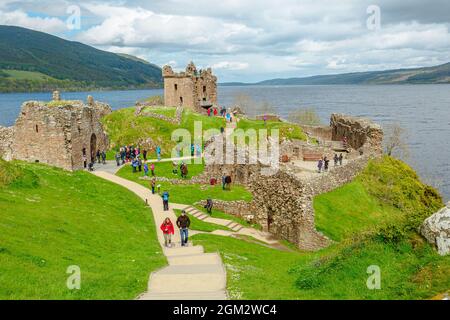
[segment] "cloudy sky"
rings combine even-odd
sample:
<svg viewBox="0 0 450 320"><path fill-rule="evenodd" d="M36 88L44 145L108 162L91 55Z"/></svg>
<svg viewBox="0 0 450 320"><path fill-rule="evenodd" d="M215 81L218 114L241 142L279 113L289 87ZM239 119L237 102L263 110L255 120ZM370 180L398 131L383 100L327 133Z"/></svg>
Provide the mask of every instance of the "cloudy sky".
<svg viewBox="0 0 450 320"><path fill-rule="evenodd" d="M95 0L77 1L55 0L0 0L0 24L21 26L50 33L70 40L79 41L105 50L132 54L162 66L169 63L177 68L182 68L191 60L201 67L212 66L221 81L256 81L272 78L301 76L434 65L450 62L450 0L380 0L376 1L356 0L278 0L274 1L256 0L123 0L113 1ZM80 12L80 29L77 25L76 11Z"/></svg>

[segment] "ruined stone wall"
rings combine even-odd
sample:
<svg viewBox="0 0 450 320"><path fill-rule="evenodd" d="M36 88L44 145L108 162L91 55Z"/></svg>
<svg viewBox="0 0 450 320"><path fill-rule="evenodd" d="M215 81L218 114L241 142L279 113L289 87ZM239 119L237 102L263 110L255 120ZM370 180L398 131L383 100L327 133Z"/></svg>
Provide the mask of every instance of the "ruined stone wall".
<svg viewBox="0 0 450 320"><path fill-rule="evenodd" d="M4 127L0 126L0 158L4 158L3 159L8 161L12 159L12 144L13 140L14 128L12 127Z"/></svg>
<svg viewBox="0 0 450 320"><path fill-rule="evenodd" d="M109 141L101 123L100 118L111 111L110 107L101 103L97 103L93 106L84 105L81 101L72 101L56 105L30 101L23 104L20 114L16 121L12 146L14 159L44 163L68 170L83 169L83 149L85 149L89 161L90 155L95 153L97 149L106 151L109 146Z"/></svg>
<svg viewBox="0 0 450 320"><path fill-rule="evenodd" d="M342 141L346 137L349 146L356 150L363 148L368 151L372 151L376 153L382 153L382 148L383 132L381 126L372 122L368 119L355 117L339 114L332 114L330 124L332 131L332 141Z"/></svg>
<svg viewBox="0 0 450 320"><path fill-rule="evenodd" d="M332 127L330 126L317 126L301 125L301 127L305 133L322 141L332 140Z"/></svg>

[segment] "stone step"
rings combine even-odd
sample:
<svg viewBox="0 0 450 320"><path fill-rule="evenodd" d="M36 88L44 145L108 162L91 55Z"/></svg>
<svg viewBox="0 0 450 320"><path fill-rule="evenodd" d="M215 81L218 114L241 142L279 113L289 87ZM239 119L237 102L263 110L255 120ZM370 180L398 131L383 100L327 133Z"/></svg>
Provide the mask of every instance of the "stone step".
<svg viewBox="0 0 450 320"><path fill-rule="evenodd" d="M169 266L170 265L199 265L197 264L206 265L221 265L221 260L220 256L216 253L206 253L202 254L198 254L188 255L176 256L168 257Z"/></svg>
<svg viewBox="0 0 450 320"><path fill-rule="evenodd" d="M225 290L226 282L226 277L222 265L172 265L174 266L169 266L151 275L148 291L153 293L157 293L161 292L166 293L182 293L188 290L192 292L201 292Z"/></svg>
<svg viewBox="0 0 450 320"><path fill-rule="evenodd" d="M164 248L164 253L167 257L180 256L187 255L200 254L204 252L204 250L202 246L197 245L195 246L189 246L185 247L179 246L172 248Z"/></svg>
<svg viewBox="0 0 450 320"><path fill-rule="evenodd" d="M227 300L227 295L224 289L219 291L199 292L192 292L170 293L157 293L147 292L141 295L138 299L141 300Z"/></svg>
<svg viewBox="0 0 450 320"><path fill-rule="evenodd" d="M197 211L197 209L193 207L188 207L190 208L184 209L187 213L191 213L192 212Z"/></svg>
<svg viewBox="0 0 450 320"><path fill-rule="evenodd" d="M232 228L233 231L238 232L244 228L244 227L240 225L236 226L238 227Z"/></svg>

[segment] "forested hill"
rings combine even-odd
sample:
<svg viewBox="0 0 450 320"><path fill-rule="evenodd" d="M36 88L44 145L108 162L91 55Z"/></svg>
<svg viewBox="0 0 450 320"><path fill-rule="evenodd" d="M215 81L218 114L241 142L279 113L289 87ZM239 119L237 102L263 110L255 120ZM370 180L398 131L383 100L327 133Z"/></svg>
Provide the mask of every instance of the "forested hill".
<svg viewBox="0 0 450 320"><path fill-rule="evenodd" d="M0 92L37 91L46 91L56 89L74 90L85 89L125 89L159 87L162 85L161 68L155 65L127 55L120 55L100 50L78 42L69 41L44 33L18 27L0 25Z"/></svg>

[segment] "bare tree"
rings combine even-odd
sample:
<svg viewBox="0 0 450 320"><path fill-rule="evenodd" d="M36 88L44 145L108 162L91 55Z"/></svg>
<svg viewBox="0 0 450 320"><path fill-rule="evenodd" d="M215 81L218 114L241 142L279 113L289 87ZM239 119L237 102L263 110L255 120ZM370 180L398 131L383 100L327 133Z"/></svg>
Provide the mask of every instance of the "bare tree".
<svg viewBox="0 0 450 320"><path fill-rule="evenodd" d="M406 130L398 123L393 123L385 126L384 129L384 140L385 150L386 154L390 156L396 153L406 159L409 155L409 149L408 145L406 141L407 139Z"/></svg>
<svg viewBox="0 0 450 320"><path fill-rule="evenodd" d="M288 117L288 120L294 123L296 123L302 125L307 125L316 126L321 125L321 121L315 110L311 108L307 109L298 109L291 112L290 113Z"/></svg>

